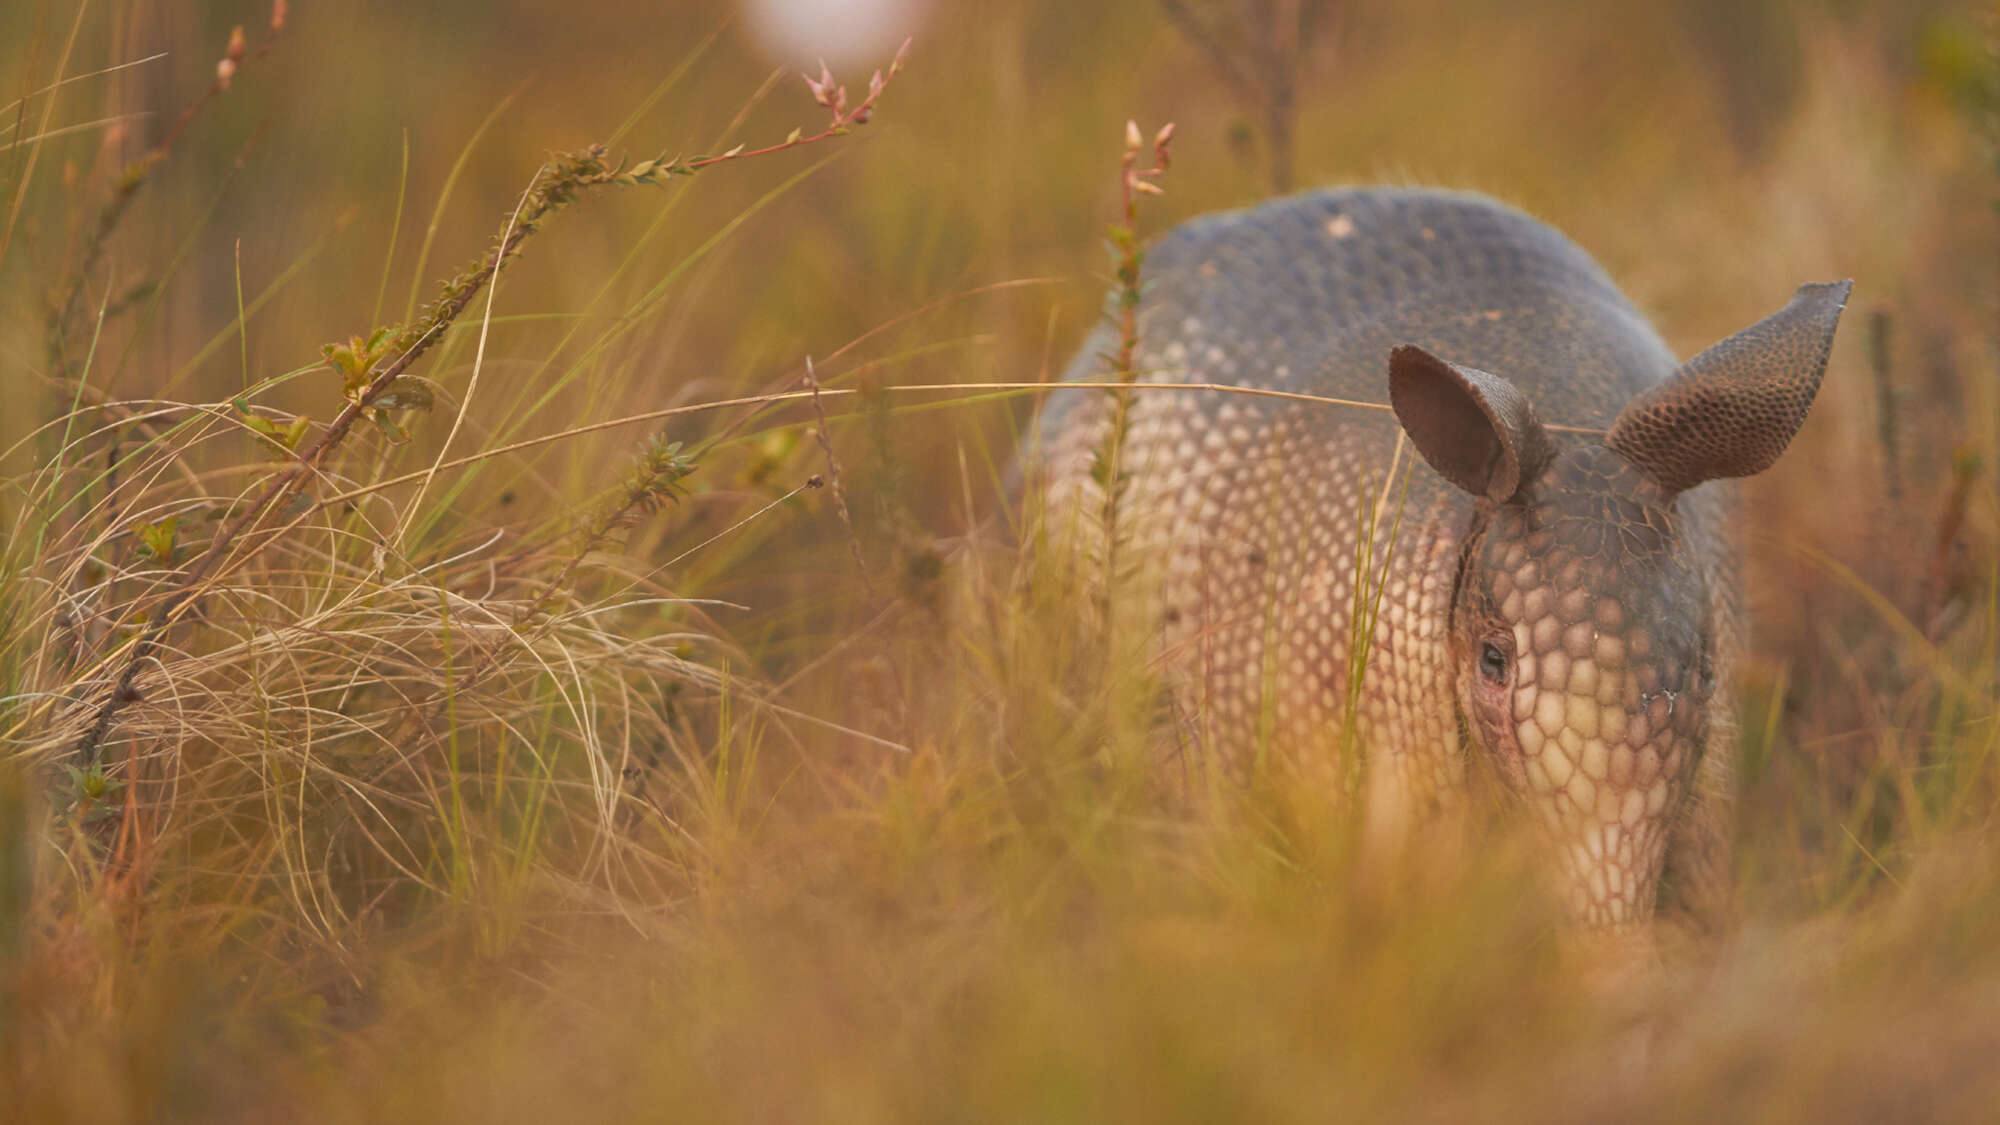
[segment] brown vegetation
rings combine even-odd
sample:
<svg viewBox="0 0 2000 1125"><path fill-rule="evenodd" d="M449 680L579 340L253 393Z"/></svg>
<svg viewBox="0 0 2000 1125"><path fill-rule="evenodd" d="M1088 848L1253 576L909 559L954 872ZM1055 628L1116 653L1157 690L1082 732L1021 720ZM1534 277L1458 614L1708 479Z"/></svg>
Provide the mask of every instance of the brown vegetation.
<svg viewBox="0 0 2000 1125"><path fill-rule="evenodd" d="M1258 41L1197 41L1228 4L985 2L936 6L903 72L776 74L709 5L212 5L31 3L0 15L0 357L0 1096L23 1120L234 1119L1136 1120L1986 1119L2000 1106L2000 722L2000 226L2000 73L1989 15L1962 4L1314 4L1314 35L1287 44L1286 108L1217 69ZM1260 196L1284 157L1300 183L1407 179L1484 189L1543 214L1596 253L1685 353L1817 278L1858 279L1821 402L1788 456L1750 491L1754 660L1743 688L1737 935L1610 989L1578 967L1511 842L1362 868L1325 795L1263 782L1190 813L1149 770L1156 685L1075 628L1091 608L1013 551L1031 521L1007 496L1007 469L1039 391L1102 308L1103 232L1118 219L1120 134L1128 118L1177 122L1169 194L1122 218L1144 231Z"/></svg>

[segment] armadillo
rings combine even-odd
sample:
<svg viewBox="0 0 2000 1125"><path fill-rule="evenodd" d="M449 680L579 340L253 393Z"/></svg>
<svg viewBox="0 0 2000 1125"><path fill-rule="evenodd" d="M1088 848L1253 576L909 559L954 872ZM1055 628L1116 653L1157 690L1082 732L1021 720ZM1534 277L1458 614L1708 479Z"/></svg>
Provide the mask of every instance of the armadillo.
<svg viewBox="0 0 2000 1125"><path fill-rule="evenodd" d="M1746 637L1732 481L1772 466L1807 417L1852 282L1803 285L1781 310L1681 363L1592 258L1551 226L1480 195L1429 190L1319 190L1186 223L1163 236L1146 255L1135 368L1139 382L1218 384L1278 394L1182 390L1130 394L1115 478L1101 464L1114 409L1103 391L1054 396L1041 428L1046 513L1078 544L1102 534L1102 480L1122 479L1113 528L1147 590L1148 623L1188 741L1237 773L1277 755L1339 785L1355 755L1369 822L1419 826L1485 782L1545 840L1551 883L1579 928L1620 931L1675 917L1705 929L1728 917L1731 778L1737 734L1730 683ZM1101 380L1117 336L1108 323L1084 343L1066 378Z"/></svg>

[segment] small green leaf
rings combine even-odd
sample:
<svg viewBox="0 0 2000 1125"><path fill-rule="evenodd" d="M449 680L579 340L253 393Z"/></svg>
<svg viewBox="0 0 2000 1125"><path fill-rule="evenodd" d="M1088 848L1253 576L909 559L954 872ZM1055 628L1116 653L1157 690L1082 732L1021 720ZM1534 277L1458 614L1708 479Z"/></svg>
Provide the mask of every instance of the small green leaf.
<svg viewBox="0 0 2000 1125"><path fill-rule="evenodd" d="M371 419L376 427L390 443L400 445L408 442L411 438L410 432L391 418L387 410L378 408L371 411Z"/></svg>
<svg viewBox="0 0 2000 1125"><path fill-rule="evenodd" d="M70 783L68 799L69 811L85 823L101 821L117 814L117 808L106 801L123 787L123 781L106 776L102 764L92 765L87 771L66 763L64 767Z"/></svg>
<svg viewBox="0 0 2000 1125"><path fill-rule="evenodd" d="M108 796L122 788L122 781L108 777L102 764L94 764L87 769L80 769L74 765L66 763L64 767L73 791L73 799L79 801L96 801Z"/></svg>
<svg viewBox="0 0 2000 1125"><path fill-rule="evenodd" d="M356 358L352 348L342 344L328 344L323 346L322 352L329 364L337 371L344 373L352 371L356 365Z"/></svg>
<svg viewBox="0 0 2000 1125"><path fill-rule="evenodd" d="M394 380L385 391L374 400L374 406L382 410L411 410L428 411L434 407L435 397L432 387L424 380L409 376L402 376Z"/></svg>
<svg viewBox="0 0 2000 1125"><path fill-rule="evenodd" d="M357 401L361 390L366 386L375 358L375 348L388 333L389 329L377 329L368 342L353 336L346 344L330 344L323 346L322 351L330 365L343 376L343 394L349 401Z"/></svg>
<svg viewBox="0 0 2000 1125"><path fill-rule="evenodd" d="M134 529L139 541L139 552L168 566L172 566L178 516L170 516L157 523L144 523L137 525Z"/></svg>
<svg viewBox="0 0 2000 1125"><path fill-rule="evenodd" d="M247 402L240 397L231 402L239 420L245 428L290 452L296 451L301 440L309 427L309 418L305 415L297 415L286 425L280 426L264 416L251 411Z"/></svg>
<svg viewBox="0 0 2000 1125"><path fill-rule="evenodd" d="M280 432L277 426L266 418L258 414L244 413L240 419L246 428L259 435L267 437L276 437Z"/></svg>

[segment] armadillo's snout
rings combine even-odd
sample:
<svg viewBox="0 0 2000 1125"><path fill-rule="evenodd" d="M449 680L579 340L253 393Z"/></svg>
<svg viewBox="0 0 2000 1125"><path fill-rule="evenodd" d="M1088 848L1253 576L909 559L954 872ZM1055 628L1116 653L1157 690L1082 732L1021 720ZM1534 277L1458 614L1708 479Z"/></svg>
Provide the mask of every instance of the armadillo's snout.
<svg viewBox="0 0 2000 1125"><path fill-rule="evenodd" d="M1459 622L1459 646L1472 666L1464 702L1496 771L1532 810L1551 836L1553 875L1579 923L1593 928L1644 922L1653 911L1673 818L1685 796L1703 739L1713 681L1701 613L1707 602L1696 570L1681 560L1670 508L1632 500L1615 465L1583 457L1557 468L1563 479L1544 501L1511 506L1494 517L1477 571L1468 575Z"/></svg>
<svg viewBox="0 0 2000 1125"><path fill-rule="evenodd" d="M1531 801L1555 835L1562 886L1578 919L1593 926L1644 920L1651 914L1665 850L1669 815L1687 790L1689 760L1699 739L1707 698L1685 678L1669 687L1652 657L1653 640L1645 627L1622 625L1622 606L1607 596L1569 616L1556 604L1532 623L1514 624L1519 668L1509 696L1512 727Z"/></svg>

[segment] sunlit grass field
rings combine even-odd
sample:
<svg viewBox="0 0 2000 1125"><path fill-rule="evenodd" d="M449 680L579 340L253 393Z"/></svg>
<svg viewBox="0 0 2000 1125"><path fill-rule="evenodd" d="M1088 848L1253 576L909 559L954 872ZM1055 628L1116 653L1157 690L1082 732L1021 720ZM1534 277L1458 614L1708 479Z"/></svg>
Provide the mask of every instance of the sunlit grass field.
<svg viewBox="0 0 2000 1125"><path fill-rule="evenodd" d="M1108 1121L1995 1120L2000 1110L2000 242L2000 14L1971 2L1383 3L936 2L903 29L824 28L836 91L725 3L316 3L23 0L0 7L0 1120ZM1046 554L1014 465L1053 380L1104 308L1126 121L1176 125L1172 165L1137 211L1140 236L1293 184L1414 182L1484 190L1548 218L1597 256L1684 355L1766 314L1804 281L1857 280L1818 406L1790 452L1746 493L1752 657L1740 683L1736 931L1626 964L1571 942L1504 819L1390 858L1361 851L1337 797L1270 775L1190 801L1156 769L1160 683L1089 627L1093 604ZM1314 16L1305 35L1268 32L1274 15Z"/></svg>

